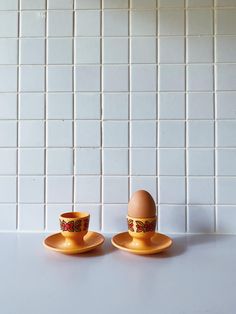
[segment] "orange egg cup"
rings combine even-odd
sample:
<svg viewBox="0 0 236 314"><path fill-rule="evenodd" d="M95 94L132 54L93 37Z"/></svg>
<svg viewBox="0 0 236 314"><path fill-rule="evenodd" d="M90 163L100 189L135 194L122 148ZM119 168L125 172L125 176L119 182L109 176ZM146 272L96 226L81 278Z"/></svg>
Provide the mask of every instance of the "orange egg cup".
<svg viewBox="0 0 236 314"><path fill-rule="evenodd" d="M142 250L151 245L151 238L154 236L156 227L157 217L158 216L147 218L136 218L129 216L127 216L128 228L128 232L132 239L132 241L130 244L131 247Z"/></svg>

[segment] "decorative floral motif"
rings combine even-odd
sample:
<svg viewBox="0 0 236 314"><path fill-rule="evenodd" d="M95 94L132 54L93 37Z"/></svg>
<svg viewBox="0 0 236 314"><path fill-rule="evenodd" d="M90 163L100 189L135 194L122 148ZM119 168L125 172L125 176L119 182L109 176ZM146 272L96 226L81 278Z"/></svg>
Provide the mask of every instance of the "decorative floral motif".
<svg viewBox="0 0 236 314"><path fill-rule="evenodd" d="M136 233L155 231L156 225L156 220L150 221L143 221L145 222L138 220L134 220L129 218L127 219L128 223L128 230L132 232L138 232Z"/></svg>
<svg viewBox="0 0 236 314"><path fill-rule="evenodd" d="M128 223L128 229L133 232L134 232L134 224L132 219L127 219Z"/></svg>
<svg viewBox="0 0 236 314"><path fill-rule="evenodd" d="M68 222L64 221L65 220L60 221L60 227L62 231L74 232L78 232L87 230L89 225L89 218L86 218L82 220L77 220ZM82 223L83 221L83 225Z"/></svg>
<svg viewBox="0 0 236 314"><path fill-rule="evenodd" d="M156 221L154 220L150 222L148 221L143 222L141 221L136 221L136 232L147 232L154 231L156 226Z"/></svg>

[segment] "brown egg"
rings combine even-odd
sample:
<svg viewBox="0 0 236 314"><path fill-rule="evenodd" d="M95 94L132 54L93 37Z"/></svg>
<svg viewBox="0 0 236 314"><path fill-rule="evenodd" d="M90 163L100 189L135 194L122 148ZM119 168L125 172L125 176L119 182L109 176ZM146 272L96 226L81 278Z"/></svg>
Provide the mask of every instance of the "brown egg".
<svg viewBox="0 0 236 314"><path fill-rule="evenodd" d="M137 190L132 196L128 204L128 214L130 217L139 218L143 218L154 217L156 214L156 206L151 194L144 190Z"/></svg>

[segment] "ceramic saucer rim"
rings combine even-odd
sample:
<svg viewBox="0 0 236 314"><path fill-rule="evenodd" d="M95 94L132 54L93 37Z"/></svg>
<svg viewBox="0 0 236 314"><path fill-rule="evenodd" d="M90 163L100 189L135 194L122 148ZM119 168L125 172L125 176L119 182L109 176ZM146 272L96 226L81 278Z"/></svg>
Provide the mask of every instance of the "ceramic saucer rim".
<svg viewBox="0 0 236 314"><path fill-rule="evenodd" d="M89 231L88 234L90 233L99 235L101 239L101 240L98 244L94 245L93 244L89 246L83 248L71 249L65 249L53 247L47 244L46 245L46 240L51 237L61 234L61 232L59 232L52 234L48 236L43 240L43 245L48 249L57 252L70 255L74 254L78 254L87 252L95 249L103 244L105 240L105 238L101 233L93 231Z"/></svg>
<svg viewBox="0 0 236 314"><path fill-rule="evenodd" d="M170 240L170 244L167 246L161 249L151 249L153 248L142 250L137 250L133 248L128 248L121 245L116 242L115 241L115 237L119 236L120 235L125 234L129 235L128 231L124 232L122 232L117 234L112 237L111 242L115 247L119 249L133 254L140 255L151 255L160 253L166 250L172 246L173 244L173 240L168 236L164 234L157 232L155 232L155 234L159 234L165 237Z"/></svg>

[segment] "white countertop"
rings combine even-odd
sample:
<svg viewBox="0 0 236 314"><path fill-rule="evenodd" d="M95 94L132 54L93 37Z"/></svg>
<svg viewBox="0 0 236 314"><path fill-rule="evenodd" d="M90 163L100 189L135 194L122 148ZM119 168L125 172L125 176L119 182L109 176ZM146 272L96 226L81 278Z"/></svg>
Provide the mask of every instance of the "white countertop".
<svg viewBox="0 0 236 314"><path fill-rule="evenodd" d="M118 313L137 314L141 313L176 314L199 314L203 313L222 314L236 314L236 236L204 235L191 235L173 236L174 244L166 253L150 256L137 256L113 248L108 237L103 247L92 252L74 256L69 256L49 251L41 243L46 234L5 234L0 234L1 254L0 261L1 265L0 276L1 280L0 295L1 314L47 314L96 313L107 314Z"/></svg>

